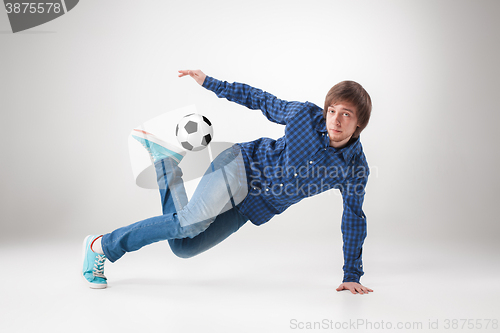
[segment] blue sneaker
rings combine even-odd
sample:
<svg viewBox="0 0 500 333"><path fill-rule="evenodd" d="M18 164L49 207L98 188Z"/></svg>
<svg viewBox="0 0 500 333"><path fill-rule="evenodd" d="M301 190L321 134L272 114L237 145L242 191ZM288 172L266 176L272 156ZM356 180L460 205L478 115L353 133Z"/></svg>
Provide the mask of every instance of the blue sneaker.
<svg viewBox="0 0 500 333"><path fill-rule="evenodd" d="M90 288L98 289L107 288L107 280L104 274L104 263L106 259L105 255L103 255L96 253L91 250L91 245L92 241L99 237L98 235L90 235L85 238L83 245L83 264L82 275L84 279L87 283Z"/></svg>
<svg viewBox="0 0 500 333"><path fill-rule="evenodd" d="M186 154L186 152L160 139L153 134L138 128L132 130L132 137L141 143L146 149L149 153L153 163L168 157L174 159L178 164Z"/></svg>

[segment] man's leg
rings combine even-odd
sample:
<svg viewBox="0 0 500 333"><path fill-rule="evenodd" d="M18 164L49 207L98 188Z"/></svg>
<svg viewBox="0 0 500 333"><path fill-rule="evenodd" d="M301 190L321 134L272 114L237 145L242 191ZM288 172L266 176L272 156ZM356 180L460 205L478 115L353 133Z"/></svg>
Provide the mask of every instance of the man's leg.
<svg viewBox="0 0 500 333"><path fill-rule="evenodd" d="M127 252L135 251L146 245L163 240L172 239L193 238L205 231L216 218L239 203L247 193L246 176L241 173L241 165L231 162L236 161L238 156L235 149L230 148L219 155L214 161L201 180L191 200L186 204L187 200L181 178L182 172L175 162L170 159L166 159L155 162L158 183L161 191L164 215L153 217L116 230L102 237L102 249L107 258L112 262L116 261ZM236 230L244 223L235 211L231 214L227 214L227 218L222 218L220 222L233 220L229 216L234 218L236 225L232 227L228 226L228 230ZM215 242L216 238L212 236L200 237ZM208 246L206 240L204 247Z"/></svg>
<svg viewBox="0 0 500 333"><path fill-rule="evenodd" d="M84 240L83 249L83 263L82 276L91 288L106 288L107 282L104 273L104 263L107 255L111 261L115 261L124 254L127 250L132 251L150 243L165 239L167 237L157 230L164 223L157 221L142 221L127 227L121 228L112 233L113 238L108 239L110 235L91 235ZM140 142L149 153L152 162L162 162L155 163L162 200L163 212L171 216L175 213L175 206L184 206L187 201L181 176L183 172L176 166L185 154L185 153L144 130L134 129L132 136ZM111 247L111 250L106 249L107 241L119 245L118 249ZM176 185L168 188L168 178Z"/></svg>
<svg viewBox="0 0 500 333"><path fill-rule="evenodd" d="M120 258L127 252L135 251L145 246L159 241L176 238L183 238L193 234L193 228L183 228L180 224L178 215L178 211L187 206L188 201L185 193L182 178L182 171L174 160L167 158L154 162L155 166L162 204L163 215L152 217L115 230L113 232L103 235L101 243L103 252L110 261L114 262Z"/></svg>
<svg viewBox="0 0 500 333"><path fill-rule="evenodd" d="M174 213L186 206L188 201L182 178L183 172L178 166L176 162L170 159L165 159L160 161L160 163L156 163L155 166L157 177L157 182L159 189L162 207L162 214Z"/></svg>
<svg viewBox="0 0 500 333"><path fill-rule="evenodd" d="M226 183L226 188L228 192L230 199L220 213L205 231L192 238L170 239L168 241L173 253L182 258L190 258L207 250L218 244L242 227L249 219L238 211L237 205L242 202L248 193L247 189L245 169L239 146L234 146L229 149L218 156L212 165L212 172L216 170L221 170Z"/></svg>
<svg viewBox="0 0 500 333"><path fill-rule="evenodd" d="M236 207L217 216L214 222L204 231L193 238L169 239L168 241L173 253L181 258L189 258L204 252L209 249L218 244L242 227L248 220L248 218L240 213Z"/></svg>
<svg viewBox="0 0 500 333"><path fill-rule="evenodd" d="M241 202L246 195L247 191L246 177L239 148L226 150L218 156L200 182L191 201L186 204L187 200L182 181L182 172L175 162L169 158L155 162L164 215L150 218L116 230L102 237L102 249L107 258L113 262L117 260L127 252L135 251L146 245L166 239L192 239L207 229L221 213L228 211L230 207ZM191 242L187 240L175 243L172 249L177 255L186 257L202 252L218 243L240 228L247 220L233 208L230 213L223 215L215 227L208 233ZM84 275L92 288L105 287L106 279L103 274L103 264L100 260L98 254L92 254L92 244L86 240L84 252L89 258L84 261ZM94 259L90 258L91 254L95 257L95 262L99 265L95 270L91 266ZM92 274L92 269L94 274L99 274L94 278L88 278L85 274ZM90 281L98 279L102 285ZM240 163L230 163L236 160Z"/></svg>

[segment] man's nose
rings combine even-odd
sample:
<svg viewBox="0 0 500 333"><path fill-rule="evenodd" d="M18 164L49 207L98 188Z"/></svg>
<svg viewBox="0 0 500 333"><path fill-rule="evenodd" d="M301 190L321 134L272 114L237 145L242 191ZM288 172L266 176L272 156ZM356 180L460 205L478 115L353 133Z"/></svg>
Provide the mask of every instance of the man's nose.
<svg viewBox="0 0 500 333"><path fill-rule="evenodd" d="M334 114L332 118L332 122L335 124L340 124L340 119L338 115L339 114Z"/></svg>

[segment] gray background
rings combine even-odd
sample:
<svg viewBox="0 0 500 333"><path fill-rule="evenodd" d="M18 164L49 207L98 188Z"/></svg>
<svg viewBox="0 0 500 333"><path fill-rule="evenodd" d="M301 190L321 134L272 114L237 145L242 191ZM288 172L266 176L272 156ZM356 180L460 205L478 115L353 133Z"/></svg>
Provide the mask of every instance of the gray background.
<svg viewBox="0 0 500 333"><path fill-rule="evenodd" d="M500 161L497 146L499 141L498 121L500 1L221 1L84 1L58 20L12 35L6 13L0 13L0 103L1 107L0 246L4 258L19 247L36 249L58 243L78 247L85 234L105 232L161 213L157 191L135 187L128 156L127 137L133 127L164 112L194 103L200 111L216 109L227 116L227 123L244 142L263 135L278 138L283 128L270 123L259 113L220 99L188 78L177 78L177 69L201 69L207 74L223 80L245 82L288 100L310 101L322 106L327 90L335 83L348 79L360 82L371 95L374 107L369 125L360 136L371 170L364 207L368 223L368 237L364 246L365 282L370 287L412 289L416 296L430 284L447 284L471 273L470 280L458 283L465 288L475 288L485 283L498 283L498 240L499 226L497 212ZM276 264L300 259L300 253L310 251L307 264L331 269L334 275L327 276L333 289L341 282L340 194L333 192L305 200L260 228L248 225L210 254L192 260L201 265L229 253L251 261L247 254L262 248L275 263L264 267L253 261L260 276ZM452 306L452 315L472 298L449 298L432 295ZM143 250L161 261L169 248L164 244ZM485 311L498 307L498 297L479 301ZM411 288L397 283L418 275ZM414 309L412 318L420 316L423 310ZM167 261L177 262L169 252ZM300 263L293 268L301 272Z"/></svg>

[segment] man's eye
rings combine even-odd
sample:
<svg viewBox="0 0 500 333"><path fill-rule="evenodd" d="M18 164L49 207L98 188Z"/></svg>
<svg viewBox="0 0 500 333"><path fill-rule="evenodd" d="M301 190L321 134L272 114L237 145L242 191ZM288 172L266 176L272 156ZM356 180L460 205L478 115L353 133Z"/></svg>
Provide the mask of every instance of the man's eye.
<svg viewBox="0 0 500 333"><path fill-rule="evenodd" d="M349 116L349 114L348 113L344 113L344 116Z"/></svg>

